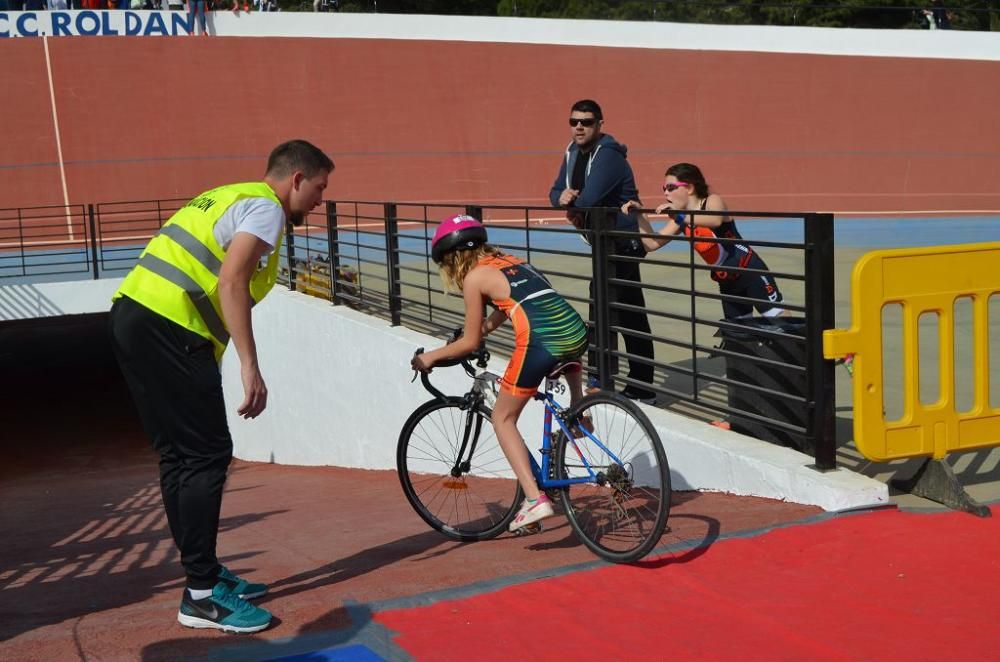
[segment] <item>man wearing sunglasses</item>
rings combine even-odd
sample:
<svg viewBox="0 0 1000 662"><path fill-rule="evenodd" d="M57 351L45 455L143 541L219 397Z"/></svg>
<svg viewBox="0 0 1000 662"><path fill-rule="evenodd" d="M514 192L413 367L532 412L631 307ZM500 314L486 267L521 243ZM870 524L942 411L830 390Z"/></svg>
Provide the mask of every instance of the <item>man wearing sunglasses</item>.
<svg viewBox="0 0 1000 662"><path fill-rule="evenodd" d="M588 208L602 207L618 209L629 200L639 198L633 172L627 160L627 148L603 131L603 113L597 101L585 99L573 104L570 115L571 141L567 147L559 172L550 191L551 205L567 209L567 219L577 228L584 229L589 227ZM642 289L639 263L614 260L609 264L613 278L632 281L634 285L609 286L611 301L637 307L641 312L611 309L611 324L639 333L650 334L650 328ZM643 360L629 359L629 379L640 384L651 384L653 377L653 345L651 340L625 332L624 337L627 352ZM617 255L644 258L645 250L639 238L615 238L614 249ZM628 384L622 392L627 397L652 404L657 394L649 388ZM638 233L637 218L619 212L616 217L616 229ZM591 351L587 360L591 367L596 366L596 356ZM612 334L612 350L617 346L617 334ZM589 315L592 322L597 315L592 305ZM595 299L591 280L591 299Z"/></svg>

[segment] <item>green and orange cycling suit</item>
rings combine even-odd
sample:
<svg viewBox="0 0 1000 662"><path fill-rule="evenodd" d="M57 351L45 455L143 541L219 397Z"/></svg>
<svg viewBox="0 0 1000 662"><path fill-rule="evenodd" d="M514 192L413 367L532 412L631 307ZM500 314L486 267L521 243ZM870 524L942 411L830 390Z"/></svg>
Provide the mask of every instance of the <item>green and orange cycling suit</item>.
<svg viewBox="0 0 1000 662"><path fill-rule="evenodd" d="M587 329L583 320L564 298L559 295L541 273L519 258L507 255L485 256L478 264L497 268L508 279L511 294L509 298L491 300L492 305L505 313L512 323L515 340L515 347L507 369L499 383L503 391L519 397L529 397L534 394L544 377L560 362L577 358L587 349Z"/></svg>

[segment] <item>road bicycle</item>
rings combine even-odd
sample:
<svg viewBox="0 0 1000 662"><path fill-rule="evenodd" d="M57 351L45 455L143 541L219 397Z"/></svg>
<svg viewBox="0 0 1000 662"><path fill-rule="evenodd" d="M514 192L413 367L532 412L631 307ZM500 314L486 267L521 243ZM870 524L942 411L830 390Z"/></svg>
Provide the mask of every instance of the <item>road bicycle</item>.
<svg viewBox="0 0 1000 662"><path fill-rule="evenodd" d="M544 404L544 413L540 462L529 452L534 479L556 504L560 503L575 534L590 550L610 562L629 563L644 557L661 540L670 509L670 473L665 452L653 424L633 402L606 390L587 395L569 410L558 403L554 396L569 390L559 378L566 370L579 368L578 362L566 362L555 367L533 398ZM402 489L412 507L426 523L452 540L479 541L493 538L506 531L517 513L524 494L501 449L490 420L498 387L496 375L485 370L490 354L482 345L474 354L434 367L461 364L473 381L470 390L461 396L447 396L432 385L426 372L420 374L422 385L434 397L417 408L403 425L397 445L397 467ZM520 535L541 531L541 522L514 532Z"/></svg>

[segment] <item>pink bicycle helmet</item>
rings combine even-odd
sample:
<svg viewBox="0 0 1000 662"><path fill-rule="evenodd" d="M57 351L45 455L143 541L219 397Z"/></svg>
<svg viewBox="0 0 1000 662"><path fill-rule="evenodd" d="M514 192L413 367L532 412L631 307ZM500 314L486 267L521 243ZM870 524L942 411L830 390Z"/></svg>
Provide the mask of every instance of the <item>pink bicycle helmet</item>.
<svg viewBox="0 0 1000 662"><path fill-rule="evenodd" d="M431 243L431 256L435 263L440 264L445 254L455 249L473 248L484 244L487 240L487 232L481 223L473 217L466 215L455 215L443 221L437 229Z"/></svg>

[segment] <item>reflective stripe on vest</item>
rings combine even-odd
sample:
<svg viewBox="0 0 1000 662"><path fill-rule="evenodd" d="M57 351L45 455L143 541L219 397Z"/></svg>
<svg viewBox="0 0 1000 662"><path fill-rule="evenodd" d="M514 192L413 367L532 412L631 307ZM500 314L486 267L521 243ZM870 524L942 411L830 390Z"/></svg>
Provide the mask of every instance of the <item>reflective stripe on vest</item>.
<svg viewBox="0 0 1000 662"><path fill-rule="evenodd" d="M220 273L222 262L203 244L187 230L178 225L165 225L158 234L167 236L180 245L210 272L217 277Z"/></svg>
<svg viewBox="0 0 1000 662"><path fill-rule="evenodd" d="M215 309L207 293L189 276L177 267L153 255L146 254L141 257L138 264L178 286L185 291L215 340L222 346L226 345L230 337L226 329L224 322Z"/></svg>
<svg viewBox="0 0 1000 662"><path fill-rule="evenodd" d="M281 205L275 193L265 182L255 182L223 186L198 195L175 213L145 247L135 268L130 271L113 298L127 296L152 311L203 337L212 341L217 359L221 359L230 337L225 322L218 290L219 275L226 252L215 239L214 228L219 219L238 201L249 198L264 198ZM252 302L259 302L275 284L280 259L278 253L284 235L279 233L277 242L264 267L258 267L252 275L248 287Z"/></svg>

